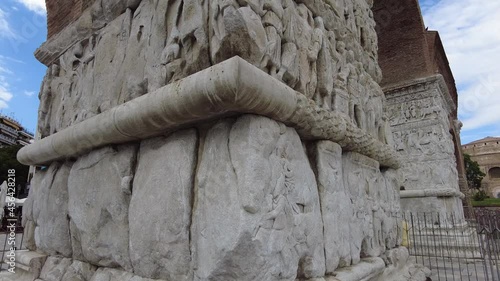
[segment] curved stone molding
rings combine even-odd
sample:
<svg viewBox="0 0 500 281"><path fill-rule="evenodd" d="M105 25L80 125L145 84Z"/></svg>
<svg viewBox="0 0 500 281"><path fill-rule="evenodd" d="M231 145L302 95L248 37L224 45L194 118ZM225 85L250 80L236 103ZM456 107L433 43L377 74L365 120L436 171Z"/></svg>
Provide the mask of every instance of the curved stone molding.
<svg viewBox="0 0 500 281"><path fill-rule="evenodd" d="M389 146L377 140L356 126L340 113L318 108L311 100L238 57L235 57L221 63L102 113L40 140L20 150L17 159L22 163L28 165L46 164L59 159L78 155L101 146L139 140L153 137L191 125L197 122L237 113L251 113L265 116L284 123L296 129L302 138L314 140L322 139L337 142L346 150L357 152L379 161L382 166L395 168L399 167L399 159L396 152Z"/></svg>
<svg viewBox="0 0 500 281"><path fill-rule="evenodd" d="M446 188L444 189L432 189L414 190L410 190L400 191L400 197L403 198L412 198L433 197L458 197L462 199L466 196L461 192L457 190L450 188Z"/></svg>

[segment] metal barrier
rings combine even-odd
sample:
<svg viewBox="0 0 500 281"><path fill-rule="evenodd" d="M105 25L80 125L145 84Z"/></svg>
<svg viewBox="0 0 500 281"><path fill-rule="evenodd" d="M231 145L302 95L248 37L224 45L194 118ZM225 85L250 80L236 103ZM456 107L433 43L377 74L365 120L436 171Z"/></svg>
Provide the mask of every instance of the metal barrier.
<svg viewBox="0 0 500 281"><path fill-rule="evenodd" d="M23 244L24 241L24 230L21 224L22 216L22 209L20 208L15 211L15 217L6 218L8 217L2 218L0 228L0 271L7 270L8 266L5 261L5 260L10 258L10 256L15 255L15 251L20 250L25 250L27 245ZM7 210L4 211L7 213Z"/></svg>
<svg viewBox="0 0 500 281"><path fill-rule="evenodd" d="M474 217L465 219L456 217L452 214L436 213L404 213L403 218L404 240L414 261L431 269L433 281L465 280L472 281L500 281L500 210L474 209Z"/></svg>
<svg viewBox="0 0 500 281"><path fill-rule="evenodd" d="M474 219L458 219L452 215L439 213L403 213L403 245L407 246L414 261L427 267L432 271L431 281L500 281L500 210L474 209ZM0 271L8 268L5 260L12 251L26 249L20 216L16 222L15 227L10 229L4 221L0 230ZM15 238L15 244L10 243Z"/></svg>

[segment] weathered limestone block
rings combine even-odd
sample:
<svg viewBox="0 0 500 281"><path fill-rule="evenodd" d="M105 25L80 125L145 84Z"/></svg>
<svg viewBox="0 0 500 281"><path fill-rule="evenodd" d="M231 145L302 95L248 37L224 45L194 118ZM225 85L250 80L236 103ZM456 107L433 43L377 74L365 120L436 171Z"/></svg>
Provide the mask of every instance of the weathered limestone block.
<svg viewBox="0 0 500 281"><path fill-rule="evenodd" d="M395 243L399 227L396 216L397 206L392 206L389 202L395 199L397 187L391 179L389 174L386 179L380 171L378 162L374 160L356 153L349 152L343 155L344 183L348 191L352 204L352 208L353 212L350 219L350 246L351 250L352 264L357 264L362 257L376 257L381 255L385 250Z"/></svg>
<svg viewBox="0 0 500 281"><path fill-rule="evenodd" d="M366 242L368 238L373 232L372 224L373 220L372 216L371 203L368 199L369 194L368 181L378 167L376 161L361 156L355 153L348 153L343 155L343 163L344 183L348 191L352 206L351 208L352 212L349 221L351 234L350 241L350 245L352 264L359 263L362 253L363 242ZM372 172L368 174L366 170L371 168Z"/></svg>
<svg viewBox="0 0 500 281"><path fill-rule="evenodd" d="M39 184L33 194L33 220L36 226L34 232L34 236L37 249L45 253L52 255L61 255L68 257L72 257L71 241L69 237L70 233L68 214L68 178L71 167L69 163L63 164L55 162L51 164L47 171L40 173L40 180L36 180ZM27 209L27 221L31 219L29 215L30 211Z"/></svg>
<svg viewBox="0 0 500 281"><path fill-rule="evenodd" d="M129 255L129 228L128 215L134 166L136 161L136 148L133 144L114 147L106 147L92 152L79 158L72 168L69 179L69 214L71 221L71 235L74 259L85 261L95 265L110 267L121 267L127 270L132 270Z"/></svg>
<svg viewBox="0 0 500 281"><path fill-rule="evenodd" d="M127 281L131 280L134 275L133 274L128 272L115 269L105 268L99 268L94 275L91 280L92 281Z"/></svg>
<svg viewBox="0 0 500 281"><path fill-rule="evenodd" d="M195 280L294 280L297 276L301 278L319 277L324 275L325 269L323 238L323 227L316 181L300 139L294 130L267 118L249 115L245 115L235 121L230 119L219 122L208 131L204 142L196 181L198 197L196 201L192 234L195 268Z"/></svg>
<svg viewBox="0 0 500 281"><path fill-rule="evenodd" d="M315 145L314 152L315 156L318 185L320 195L322 214L324 229L326 268L326 273L332 273L339 267L344 267L351 264L351 255L350 242L352 238L349 221L354 213L349 194L344 185L342 161L342 149L338 144L328 141L320 141Z"/></svg>
<svg viewBox="0 0 500 281"><path fill-rule="evenodd" d="M40 279L47 281L61 281L68 268L72 264L72 260L68 258L62 258L54 256L49 256L46 261L43 267L40 275Z"/></svg>
<svg viewBox="0 0 500 281"><path fill-rule="evenodd" d="M259 66L263 58L266 51L267 38L261 17L250 7L243 7L235 9L235 6L225 6L224 1L220 1L218 14L215 14L212 24L214 34L212 37L211 46L212 60L216 63L221 62L236 55L241 57L251 63L255 65Z"/></svg>
<svg viewBox="0 0 500 281"><path fill-rule="evenodd" d="M395 248L400 228L396 215L399 211L397 174L391 169L381 173L378 163L374 160L356 153L343 153L339 145L328 141L322 141L317 143L313 149L319 188L324 226L325 249L327 273L333 273L336 269L356 264L364 257L377 257L387 249Z"/></svg>
<svg viewBox="0 0 500 281"><path fill-rule="evenodd" d="M75 260L74 260L72 264L68 267L61 281L90 281L97 269L96 267L90 264Z"/></svg>
<svg viewBox="0 0 500 281"><path fill-rule="evenodd" d="M423 266L415 264L409 262L409 254L407 249L403 247L399 247L388 251L383 256L386 268L382 274L376 279L373 281L396 281L403 280L418 281L422 281L429 280L428 277L430 277L431 271Z"/></svg>
<svg viewBox="0 0 500 281"><path fill-rule="evenodd" d="M164 280L156 279L152 280L154 279L143 278L127 272L121 270L106 268L99 268L96 272L95 274L90 281L162 281Z"/></svg>
<svg viewBox="0 0 500 281"><path fill-rule="evenodd" d="M383 259L378 257L371 257L363 259L355 265L348 267L342 268L335 272L335 277L329 277L325 279L328 281L356 281L360 280L365 281L375 281L380 274L382 274L385 268L385 264Z"/></svg>
<svg viewBox="0 0 500 281"><path fill-rule="evenodd" d="M25 250L20 250L15 252L15 268L13 273L11 270L3 270L0 274L0 281L9 281L13 280L20 281L32 281L40 277L41 272L44 265L47 259L46 255L36 252ZM3 262L8 264L13 261L10 260L12 256L5 254Z"/></svg>
<svg viewBox="0 0 500 281"><path fill-rule="evenodd" d="M23 241L23 245L25 245L27 250L28 249L34 251L36 250L36 246L35 235L36 225L34 221L29 220L24 224Z"/></svg>
<svg viewBox="0 0 500 281"><path fill-rule="evenodd" d="M83 88L80 95L86 95L91 92L92 96L89 110L96 114L103 112L119 104L123 99L122 95L124 86L128 77L123 72L118 70L124 69L131 70L124 65L125 59L128 54L128 42L131 32L132 12L129 10L108 24L99 35L94 39L96 46L92 51L94 57L90 65L93 70L85 72L85 66L82 66L85 75L91 75L92 80L87 83L81 79L77 82L82 83L81 87ZM81 108L76 103L76 113ZM82 96L82 99L89 99L88 97ZM91 45L86 48L92 48Z"/></svg>
<svg viewBox="0 0 500 281"><path fill-rule="evenodd" d="M400 195L399 193L402 180L397 170L389 169L381 173L385 180L385 189L381 190L384 191L379 198L384 217L382 228L382 235L386 249L393 249L400 245L402 241L402 224L401 220L398 216L401 214Z"/></svg>
<svg viewBox="0 0 500 281"><path fill-rule="evenodd" d="M194 185L194 174L197 158L197 134L194 129L177 132L167 137L159 137L144 141L141 144L137 170L134 179L134 188L129 210L130 238L130 255L135 274L146 277L173 280L190 280L192 271L191 265L190 234L192 197Z"/></svg>
<svg viewBox="0 0 500 281"><path fill-rule="evenodd" d="M43 180L45 173L40 170L35 173L33 178L31 182L31 187L29 191L29 195L24 203L22 213L22 225L24 228L24 235L23 242L26 246L26 248L32 251L36 250L35 232L36 226L33 211L34 202L37 197L36 191L40 188L38 188Z"/></svg>

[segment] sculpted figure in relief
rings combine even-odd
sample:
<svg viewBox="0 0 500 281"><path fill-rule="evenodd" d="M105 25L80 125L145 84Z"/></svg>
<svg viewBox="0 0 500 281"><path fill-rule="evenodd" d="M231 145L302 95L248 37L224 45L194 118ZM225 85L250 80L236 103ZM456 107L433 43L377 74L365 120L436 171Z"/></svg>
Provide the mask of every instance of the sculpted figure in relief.
<svg viewBox="0 0 500 281"><path fill-rule="evenodd" d="M394 146L394 141L392 136L391 127L390 123L386 115L386 113L384 113L382 117L381 122L379 125L378 130L378 139L383 143L390 145L391 147Z"/></svg>
<svg viewBox="0 0 500 281"><path fill-rule="evenodd" d="M50 133L50 112L52 101L53 95L51 87L52 79L53 75L58 75L54 72L59 69L57 65L53 65L48 69L40 91L39 96L40 104L38 112L38 131L42 138L48 136Z"/></svg>
<svg viewBox="0 0 500 281"><path fill-rule="evenodd" d="M344 0L344 15L346 19L347 28L352 32L355 33L357 28L356 29L356 24L354 16L354 1L348 0Z"/></svg>
<svg viewBox="0 0 500 281"><path fill-rule="evenodd" d="M180 38L180 34L177 27L173 27L169 36L165 47L161 55L162 60L161 64L165 66L165 71L164 75L165 79L165 84L167 84L171 81L173 77L176 72L180 71L181 66L182 62L181 55Z"/></svg>
<svg viewBox="0 0 500 281"><path fill-rule="evenodd" d="M442 110L439 106L435 105L428 105L421 109L421 111L420 118L423 119L427 117L431 116L434 114L437 116L439 116L439 114Z"/></svg>
<svg viewBox="0 0 500 281"><path fill-rule="evenodd" d="M297 255L297 251L295 247L299 245L301 241L297 241L296 233L291 231L298 224L295 223L296 217L300 212L300 208L291 197L295 189L295 182L293 172L286 158L280 158L280 161L283 166L282 173L278 179L272 194L272 210L266 214L261 218L261 222L253 234L255 238L261 228L271 230L276 237L274 245L275 249L280 255L280 260L282 264L282 269L288 269L293 267L288 263L292 260L291 257ZM281 274L288 278L292 277L297 272L282 272Z"/></svg>
<svg viewBox="0 0 500 281"><path fill-rule="evenodd" d="M277 1L265 0L263 7L266 12L263 17L263 22L265 29L267 37L267 41L266 52L264 58L263 67L268 69L270 75L274 77L278 77L278 70L280 70L281 66L282 42L281 37L283 33L283 25L282 21L284 12L281 1Z"/></svg>
<svg viewBox="0 0 500 281"><path fill-rule="evenodd" d="M315 17L315 27L313 37L320 43L313 46L321 46L317 54L316 60L317 86L315 96L315 100L318 105L328 109L332 108L331 107L331 96L333 89L334 83L332 73L333 73L332 68L333 69L331 52L330 47L330 42L326 36L326 32L323 21L322 17Z"/></svg>
<svg viewBox="0 0 500 281"><path fill-rule="evenodd" d="M204 15L204 4L205 0L182 0L183 7L180 21L178 18L178 27L181 45L182 55L185 59L184 61L185 65L183 68L184 72L183 75L188 75L203 69L208 66L208 60L206 53L209 44L207 32L205 29L205 18L201 15Z"/></svg>
<svg viewBox="0 0 500 281"><path fill-rule="evenodd" d="M264 8L263 7L264 3L262 2L263 0L238 0L238 2L241 7L246 6L250 7L255 13L262 17L263 17L266 12Z"/></svg>
<svg viewBox="0 0 500 281"><path fill-rule="evenodd" d="M283 28L282 45L281 66L277 75L279 79L294 89L299 79L299 69L298 52L295 35L297 22L296 21L297 16L294 2L291 0L283 0Z"/></svg>
<svg viewBox="0 0 500 281"><path fill-rule="evenodd" d="M406 146L407 141L406 140L406 134L405 134L402 132L397 132L393 135L395 135L394 140L395 144L394 146L397 152L398 151L405 151L407 147Z"/></svg>
<svg viewBox="0 0 500 281"><path fill-rule="evenodd" d="M358 39L359 43L360 41L363 48L364 46L363 36L366 23L366 19L364 17L362 13L362 8L359 3L360 2L354 2L354 6L355 6L353 10L354 17L354 21L356 26L356 35Z"/></svg>
<svg viewBox="0 0 500 281"><path fill-rule="evenodd" d="M350 72L350 68L347 62L347 52L345 44L342 40L337 43L337 51L339 60L338 61L338 71L337 80L338 82L336 84L343 89L347 91L347 87L348 79Z"/></svg>
<svg viewBox="0 0 500 281"><path fill-rule="evenodd" d="M422 153L423 151L423 150L420 144L420 135L418 130L414 129L410 131L410 132L408 135L408 141L407 139L408 147L413 151L416 153Z"/></svg>
<svg viewBox="0 0 500 281"><path fill-rule="evenodd" d="M234 11L239 8L238 3L234 0L217 0L210 4L211 10L211 17L214 21L213 26L213 31L214 39L213 37L210 43L215 44L221 41L225 36L225 30L224 15L229 11L235 12Z"/></svg>
<svg viewBox="0 0 500 281"><path fill-rule="evenodd" d="M414 101L411 101L409 107L408 105L404 114L405 117L407 121L414 120L418 118L418 110L416 105Z"/></svg>
<svg viewBox="0 0 500 281"><path fill-rule="evenodd" d="M313 30L314 22L312 12L302 3L297 6L297 14L300 16L296 19L297 25L297 29L296 31L299 62L299 82L296 88L296 90L306 95L310 99L312 99L316 88L317 83L316 62L318 53L321 46L320 38L318 33L314 34Z"/></svg>
<svg viewBox="0 0 500 281"><path fill-rule="evenodd" d="M376 82L373 79L369 78L367 83L368 91L369 98L365 104L367 129L368 133L375 137L377 137L381 131L380 128L384 126L382 118L383 118L383 113L384 95L382 91Z"/></svg>

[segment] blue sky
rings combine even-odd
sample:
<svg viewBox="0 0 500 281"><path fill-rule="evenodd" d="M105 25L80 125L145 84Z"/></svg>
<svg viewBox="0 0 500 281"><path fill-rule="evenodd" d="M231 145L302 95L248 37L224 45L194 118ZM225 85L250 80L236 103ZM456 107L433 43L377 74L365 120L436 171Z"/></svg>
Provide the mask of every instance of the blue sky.
<svg viewBox="0 0 500 281"><path fill-rule="evenodd" d="M29 130L34 132L36 128L37 113L38 105L38 94L42 80L47 68L34 58L33 52L46 40L46 18L45 13L44 0L2 0L0 7L0 109L2 113L13 117L19 121Z"/></svg>
<svg viewBox="0 0 500 281"><path fill-rule="evenodd" d="M500 136L500 0L420 0L424 20L429 29L439 31L442 40L454 75L459 93L459 118L464 124L461 136L463 144L488 136Z"/></svg>
<svg viewBox="0 0 500 281"><path fill-rule="evenodd" d="M488 136L500 136L500 0L420 0L425 22L430 29L439 31L459 90L459 118L463 121L462 140L463 144ZM13 116L20 121L29 130L34 131L36 127L38 101L37 97L46 68L34 58L33 53L46 39L45 0L1 0L0 9L0 110L5 114Z"/></svg>

